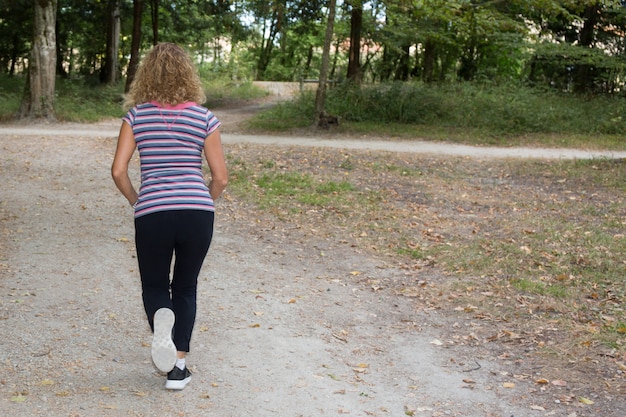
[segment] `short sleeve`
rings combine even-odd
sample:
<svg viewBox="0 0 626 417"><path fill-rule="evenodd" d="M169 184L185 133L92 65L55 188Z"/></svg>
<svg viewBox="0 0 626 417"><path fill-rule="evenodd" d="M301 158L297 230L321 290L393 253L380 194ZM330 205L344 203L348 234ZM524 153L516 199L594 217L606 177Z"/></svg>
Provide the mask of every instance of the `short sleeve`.
<svg viewBox="0 0 626 417"><path fill-rule="evenodd" d="M136 113L136 108L134 107L127 112L125 116L123 116L122 120L127 123L132 127L134 125Z"/></svg>
<svg viewBox="0 0 626 417"><path fill-rule="evenodd" d="M217 118L211 111L207 111L207 137L221 126L221 123Z"/></svg>

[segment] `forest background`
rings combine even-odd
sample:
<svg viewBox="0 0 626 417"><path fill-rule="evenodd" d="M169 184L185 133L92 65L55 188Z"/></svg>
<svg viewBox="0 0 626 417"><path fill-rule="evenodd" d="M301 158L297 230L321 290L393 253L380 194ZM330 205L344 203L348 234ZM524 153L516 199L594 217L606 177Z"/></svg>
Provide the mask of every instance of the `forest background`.
<svg viewBox="0 0 626 417"><path fill-rule="evenodd" d="M121 95L128 87L141 54L160 40L183 44L196 57L213 107L228 98L249 98L262 94L251 86L254 80L289 81L329 81L324 112L355 134L385 129L390 135L420 137L508 145L537 142L553 146L585 146L624 149L624 94L626 6L624 1L487 0L316 1L75 0L4 0L1 5L0 32L0 117L39 117L75 121L119 116ZM310 126L316 116L311 93L288 105L276 108L256 120L257 127L272 130L285 130ZM326 71L322 75L325 40L329 43ZM73 104L77 99L84 103L78 112Z"/></svg>

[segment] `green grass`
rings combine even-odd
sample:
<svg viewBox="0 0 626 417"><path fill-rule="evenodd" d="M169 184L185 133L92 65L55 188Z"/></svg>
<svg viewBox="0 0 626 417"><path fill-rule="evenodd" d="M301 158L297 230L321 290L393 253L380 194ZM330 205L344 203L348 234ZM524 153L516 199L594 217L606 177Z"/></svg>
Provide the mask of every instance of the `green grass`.
<svg viewBox="0 0 626 417"><path fill-rule="evenodd" d="M345 84L329 90L326 103L326 112L340 117L340 125L332 127L331 133L389 138L394 140L421 139L481 145L514 146L538 146L617 150L626 150L626 116L626 101L620 96L581 97L527 87L523 85L487 85L467 83L428 85L420 83L386 83L355 88ZM92 80L75 79L71 80L58 79L55 111L59 121L90 122L121 116L123 85L103 86ZM254 131L286 133L313 127L314 95L309 90L290 102L282 103L257 115L249 124ZM264 97L268 93L247 81L236 82L223 75L204 72L203 78L208 100L207 105L216 108L236 102ZM0 75L0 120L10 120L19 108L23 92L24 76Z"/></svg>
<svg viewBox="0 0 626 417"><path fill-rule="evenodd" d="M19 109L20 101L23 93L24 85L24 78L21 76L10 77L6 76L0 76L0 121L10 119L15 112Z"/></svg>
<svg viewBox="0 0 626 417"><path fill-rule="evenodd" d="M258 202L260 207L265 209L281 205L282 201L287 200L289 196L294 198L294 204L289 211L301 209L305 207L324 207L330 205L340 205L346 202L342 198L356 190L349 182L343 181L338 182L332 181L316 182L311 175L294 172L279 173L273 172L267 172L253 179L253 187L261 192L261 197ZM240 180L235 182L235 187L241 184L241 177L235 176ZM250 188L246 184L245 188Z"/></svg>
<svg viewBox="0 0 626 417"><path fill-rule="evenodd" d="M56 82L56 94L55 111L58 121L89 123L111 118L118 118L123 116L123 105L124 82L114 86L102 85L92 80L75 79L69 80L58 78ZM204 82L209 104L213 106L218 106L224 102L253 99L265 96L267 93L248 82L235 83L224 77L222 78L206 78ZM19 109L23 93L25 78L21 76L0 75L0 120L11 120Z"/></svg>
<svg viewBox="0 0 626 417"><path fill-rule="evenodd" d="M487 162L461 158L442 158L420 155L373 154L369 152L326 152L322 150L292 149L280 155L280 164L274 163L261 150L251 154L235 149L228 153L232 180L228 191L255 212L261 207L271 217L263 221L293 222L302 230L312 229L330 239L349 242L363 251L387 258L390 264L399 265L410 275L422 276L422 268L435 268L448 278L446 284L438 283L438 273L424 269L423 276L432 280L433 293L430 299L425 287L420 299L440 308L464 308L469 303L488 316L507 318L505 326L541 326L547 319L563 327L565 344L599 343L625 350L626 289L624 285L626 242L624 235L626 163L622 160L601 159L586 161L495 160ZM588 327L598 331L588 334Z"/></svg>
<svg viewBox="0 0 626 417"><path fill-rule="evenodd" d="M626 150L626 117L621 116L626 110L626 101L621 97L598 96L582 98L578 96L531 88L521 85L489 86L469 83L430 85L419 83L390 83L360 87L342 86L329 90L326 105L326 112L339 117L341 122L334 132L404 139L423 138L481 145L518 146L535 146L610 149ZM306 92L292 102L282 104L258 116L253 122L254 127L261 130L287 131L291 129L311 127L314 117L313 107L314 94Z"/></svg>
<svg viewBox="0 0 626 417"><path fill-rule="evenodd" d="M251 124L255 129L264 131L285 132L294 129L310 126L313 122L314 104L311 100L311 95L305 94L293 102L288 102L280 103L272 108L257 115L252 119Z"/></svg>
<svg viewBox="0 0 626 417"><path fill-rule="evenodd" d="M109 86L104 86L81 80L66 80L58 78L56 82L56 88L55 111L57 119L61 121L90 123L109 118L118 118L123 115L122 106L123 85ZM19 109L23 93L25 78L21 76L11 77L3 74L0 78L0 120L11 120Z"/></svg>
<svg viewBox="0 0 626 417"><path fill-rule="evenodd" d="M105 118L118 118L122 117L124 113L122 109L123 99L123 85L119 84L114 86L90 85L76 82L71 82L63 80L59 80L57 86L57 95L55 109L58 119L62 121L81 122L96 122Z"/></svg>
<svg viewBox="0 0 626 417"><path fill-rule="evenodd" d="M211 107L219 107L223 102L247 100L261 98L269 95L266 91L252 84L252 82L244 81L235 82L224 76L215 76L209 73L203 74L203 83L207 96L207 105Z"/></svg>
<svg viewBox="0 0 626 417"><path fill-rule="evenodd" d="M543 282L532 280L525 278L521 278L517 279L513 279L510 281L513 287L520 292L523 293L538 295L544 295L562 299L567 297L569 291L566 287L557 284L555 285L547 284Z"/></svg>

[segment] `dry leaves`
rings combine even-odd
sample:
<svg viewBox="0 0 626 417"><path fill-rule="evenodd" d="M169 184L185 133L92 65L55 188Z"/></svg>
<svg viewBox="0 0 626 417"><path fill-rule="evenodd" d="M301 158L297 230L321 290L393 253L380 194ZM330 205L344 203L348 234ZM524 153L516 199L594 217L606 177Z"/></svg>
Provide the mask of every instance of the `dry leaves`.
<svg viewBox="0 0 626 417"><path fill-rule="evenodd" d="M315 183L348 181L355 190L336 196L332 203L309 206L287 195L262 220L271 230L285 230L284 223L297 225L284 235L286 243L296 234L319 236L388 261L404 272L403 280L386 280L373 276L362 280L372 292L388 291L414 301L417 310L435 310L461 324L444 328L432 345L475 346L502 358L530 367L530 361L558 362L565 373L554 378L527 377L540 390L570 388L565 379L600 390L619 387L619 363L624 363L626 347L625 305L626 289L623 285L624 224L626 201L619 182L626 177L626 164L595 160L596 170L583 163L560 161L479 161L471 159L359 152L325 152L315 149L290 148L276 151L279 164L267 165L264 149L250 146L233 149L233 157L247 162L240 167L243 181L249 181L246 170L253 166L257 175L288 171L310 176ZM247 187L239 198L238 209L259 215ZM366 273L353 267L346 274L346 281L355 282ZM600 372L575 373L580 365L608 371L605 379ZM333 338L347 343L347 335L335 331ZM541 357L542 352L550 352L550 358ZM607 354L606 343L615 350ZM620 280L604 278L619 275Z"/></svg>

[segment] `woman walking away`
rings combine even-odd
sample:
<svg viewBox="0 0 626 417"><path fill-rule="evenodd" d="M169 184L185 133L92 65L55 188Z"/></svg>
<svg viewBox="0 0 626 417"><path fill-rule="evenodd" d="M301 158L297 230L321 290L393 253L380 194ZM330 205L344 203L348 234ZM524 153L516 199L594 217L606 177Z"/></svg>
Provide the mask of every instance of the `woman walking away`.
<svg viewBox="0 0 626 417"><path fill-rule="evenodd" d="M134 209L136 249L141 279L143 304L153 336L151 352L154 364L161 371L167 373L166 389L181 390L188 384L192 377L185 360L188 352L196 315L197 278L212 239L214 220L214 202L226 187L228 178L219 129L220 123L211 111L201 105L206 99L198 73L189 55L179 46L169 43L162 43L153 47L141 62L124 103L128 111L123 118L111 172L116 186ZM128 172L129 162L136 148L140 153L141 185L138 193L131 182ZM207 187L202 170L202 152L209 166L211 179ZM169 273L173 256L174 264L171 278Z"/></svg>

